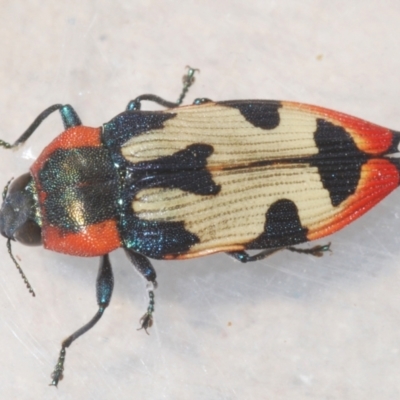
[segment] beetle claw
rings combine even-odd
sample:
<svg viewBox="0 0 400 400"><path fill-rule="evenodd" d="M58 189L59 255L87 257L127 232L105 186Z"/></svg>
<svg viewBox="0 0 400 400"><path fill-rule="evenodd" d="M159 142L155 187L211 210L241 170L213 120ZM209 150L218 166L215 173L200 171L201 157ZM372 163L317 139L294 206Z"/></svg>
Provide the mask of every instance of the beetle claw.
<svg viewBox="0 0 400 400"><path fill-rule="evenodd" d="M151 328L153 324L153 318L151 313L147 312L146 312L140 320L141 327L136 330L140 330L144 329L147 335L148 334L149 336L147 329Z"/></svg>
<svg viewBox="0 0 400 400"><path fill-rule="evenodd" d="M312 247L314 248L308 249L310 250L310 254L317 257L322 257L326 251L331 251L330 248L331 243L329 242L328 244L324 245L319 245Z"/></svg>

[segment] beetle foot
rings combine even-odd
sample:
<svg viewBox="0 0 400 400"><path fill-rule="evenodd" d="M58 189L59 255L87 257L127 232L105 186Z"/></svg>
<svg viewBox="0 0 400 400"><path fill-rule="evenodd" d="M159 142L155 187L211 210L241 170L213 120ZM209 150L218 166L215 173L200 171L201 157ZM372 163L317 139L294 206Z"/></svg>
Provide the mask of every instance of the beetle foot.
<svg viewBox="0 0 400 400"><path fill-rule="evenodd" d="M153 324L153 319L152 314L151 314L148 312L146 312L140 320L141 327L137 330L141 330L144 329L147 335L148 334L149 336L147 329L151 328Z"/></svg>
<svg viewBox="0 0 400 400"><path fill-rule="evenodd" d="M331 244L330 241L328 244L324 245L318 245L313 247L309 249L300 249L292 247L288 247L287 249L293 252L301 253L304 254L308 254L312 255L316 257L321 257L323 256L325 252L330 251L332 250L330 248Z"/></svg>
<svg viewBox="0 0 400 400"><path fill-rule="evenodd" d="M321 257L323 256L325 252L330 251L331 253L330 244L331 246L331 242L327 243L329 244L323 245L319 245L312 247L314 248L308 249L310 250L309 254L310 254L317 257Z"/></svg>
<svg viewBox="0 0 400 400"><path fill-rule="evenodd" d="M53 386L57 387L58 386L58 382L63 379L64 361L65 363L66 349L62 347L57 363L53 372L51 375L52 381L49 385L49 386Z"/></svg>
<svg viewBox="0 0 400 400"><path fill-rule="evenodd" d="M153 290L149 290L149 303L147 311L140 320L141 327L138 330L144 329L147 334L149 334L147 330L148 329L152 327L153 323L153 319L152 315L154 311L154 307L155 303L154 298L154 294Z"/></svg>

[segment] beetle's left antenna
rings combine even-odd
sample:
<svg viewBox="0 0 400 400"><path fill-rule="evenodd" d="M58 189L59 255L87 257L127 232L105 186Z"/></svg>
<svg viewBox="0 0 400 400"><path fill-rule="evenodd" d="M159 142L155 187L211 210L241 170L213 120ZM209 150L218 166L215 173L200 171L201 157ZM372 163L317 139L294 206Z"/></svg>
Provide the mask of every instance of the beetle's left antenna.
<svg viewBox="0 0 400 400"><path fill-rule="evenodd" d="M7 249L10 256L18 270L26 286L33 297L35 297L35 293L27 278L24 273L22 269L14 257L12 253L11 244L11 239L8 239L7 242Z"/></svg>

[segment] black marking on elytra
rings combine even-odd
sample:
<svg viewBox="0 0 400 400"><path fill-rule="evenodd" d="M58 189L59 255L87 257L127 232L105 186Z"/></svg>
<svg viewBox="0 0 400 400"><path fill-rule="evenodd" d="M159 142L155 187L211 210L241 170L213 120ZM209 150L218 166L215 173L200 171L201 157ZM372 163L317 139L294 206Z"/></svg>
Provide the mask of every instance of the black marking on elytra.
<svg viewBox="0 0 400 400"><path fill-rule="evenodd" d="M220 187L212 180L212 176L207 169L207 159L213 152L212 146L200 143L192 145L171 155L140 163L131 163L122 156L120 147L131 138L155 129L162 129L166 120L176 117L176 114L165 112L161 113L153 112L124 112L103 126L102 139L109 151L120 180L120 192L118 204L118 213L120 217L118 224L120 234L125 248L132 250L152 258L161 259L168 255L178 255L186 252L195 244L201 240L194 234L186 230L184 226L184 221L150 221L141 219L133 212L132 203L137 193L141 190L158 187L163 188L179 189L199 195L215 195L220 191Z"/></svg>
<svg viewBox="0 0 400 400"><path fill-rule="evenodd" d="M278 127L280 123L279 107L283 107L279 101L271 101L253 100L251 101L227 101L219 102L218 104L238 109L245 119L254 126L263 129L270 130Z"/></svg>
<svg viewBox="0 0 400 400"><path fill-rule="evenodd" d="M47 223L61 228L67 231L78 232L86 226L116 217L116 204L118 197L118 179L111 159L107 150L101 147L83 147L70 149L57 149L49 156L38 175L41 188L47 194L44 203L44 217Z"/></svg>
<svg viewBox="0 0 400 400"><path fill-rule="evenodd" d="M307 235L308 229L302 226L298 213L297 207L293 201L286 199L281 199L272 204L269 208L266 214L266 218L264 227L264 231L261 235L246 246L247 249L252 249L275 248L284 247L302 243L308 241Z"/></svg>
<svg viewBox="0 0 400 400"><path fill-rule="evenodd" d="M309 158L310 165L317 167L324 187L329 193L331 200L333 206L338 206L351 195L355 193L360 179L362 165L367 162L370 156L358 149L351 135L342 127L333 124L323 119L317 119L317 129L314 134L314 138L318 149L318 154Z"/></svg>
<svg viewBox="0 0 400 400"><path fill-rule="evenodd" d="M146 256L157 259L161 259L168 255L173 255L177 256L186 252L194 245L201 240L194 234L186 230L184 226L184 222L175 222L153 221L144 220L140 219L127 208L120 223L119 230L124 243L124 247L135 251Z"/></svg>
<svg viewBox="0 0 400 400"><path fill-rule="evenodd" d="M166 121L176 116L176 113L165 112L143 111L127 111L118 115L108 122L103 125L102 139L108 148L112 148L116 150L133 137L142 134L151 130L162 129Z"/></svg>
<svg viewBox="0 0 400 400"><path fill-rule="evenodd" d="M199 195L215 195L219 193L221 187L214 182L211 174L206 167L207 163L207 159L213 152L213 146L205 144L193 144L182 150L177 152L170 156L166 156L150 161L133 164L132 169L133 184L136 191L149 188L159 187L164 188L179 189Z"/></svg>
<svg viewBox="0 0 400 400"><path fill-rule="evenodd" d="M391 145L385 153L386 154L390 154L399 153L400 139L400 132L392 130L391 132L392 136L392 141Z"/></svg>
<svg viewBox="0 0 400 400"><path fill-rule="evenodd" d="M157 159L139 163L132 163L123 158L118 166L121 183L121 191L119 207L119 231L125 247L152 258L161 259L168 255L177 256L188 251L193 245L201 241L198 237L185 229L184 221L152 221L141 219L133 212L132 204L136 195L142 190L153 188L179 189L199 195L216 195L220 190L220 186L213 181L211 173L207 169L207 159L213 152L212 146L203 144L194 144L169 156L161 157ZM110 156L114 157L116 153L112 152Z"/></svg>

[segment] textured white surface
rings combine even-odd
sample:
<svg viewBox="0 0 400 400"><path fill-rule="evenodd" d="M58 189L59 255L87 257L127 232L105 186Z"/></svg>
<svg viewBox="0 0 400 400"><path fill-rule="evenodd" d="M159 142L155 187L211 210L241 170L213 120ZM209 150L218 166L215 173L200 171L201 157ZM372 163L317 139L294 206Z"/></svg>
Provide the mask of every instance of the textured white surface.
<svg viewBox="0 0 400 400"><path fill-rule="evenodd" d="M400 283L399 192L395 192L367 215L331 238L333 253L320 259L282 252L262 262L243 266L224 255L179 262L155 262L159 284L156 294L156 320L150 336L135 330L147 304L144 285L120 250L112 255L116 283L112 302L100 324L73 344L67 354L65 377L58 390L47 386L62 339L86 322L96 312L95 287L98 260L67 257L38 248L13 247L38 295L32 300L7 255L4 242L0 248L2 271L0 282L0 397L6 399L248 399L395 399L399 397L400 349ZM199 2L193 1L29 1L3 0L0 5L0 138L13 141L45 107L55 103L72 103L86 125L98 126L123 110L129 100L143 93L154 93L172 100L178 96L183 68L187 64L202 69L186 101L199 97L221 100L256 98L284 99L312 103L345 112L391 128L400 128L399 108L400 60L398 41L400 30L400 2L394 1L281 1L264 0ZM61 121L54 114L19 152L0 150L0 185L26 171L45 145L61 130Z"/></svg>

